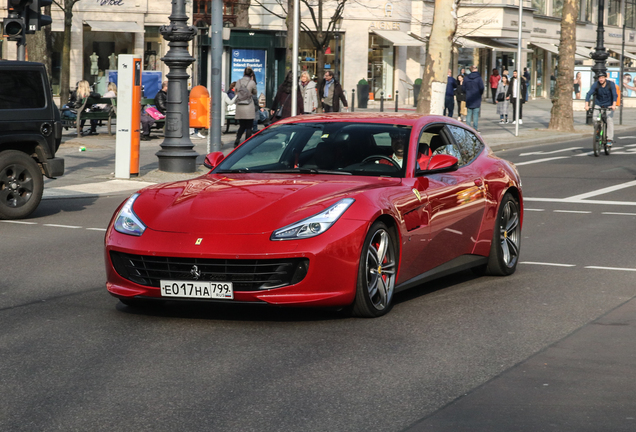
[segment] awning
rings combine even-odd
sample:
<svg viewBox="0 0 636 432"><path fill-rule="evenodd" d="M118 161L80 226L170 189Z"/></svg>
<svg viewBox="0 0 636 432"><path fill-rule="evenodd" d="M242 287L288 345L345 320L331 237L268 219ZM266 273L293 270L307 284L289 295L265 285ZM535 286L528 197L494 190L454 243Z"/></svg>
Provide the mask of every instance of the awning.
<svg viewBox="0 0 636 432"><path fill-rule="evenodd" d="M624 57L629 58L633 60L636 60L636 55L630 53L626 51L622 54L624 54ZM621 49L617 49L611 48L608 50L618 55L619 57L621 54Z"/></svg>
<svg viewBox="0 0 636 432"><path fill-rule="evenodd" d="M518 52L517 45L514 43L508 43L496 40L491 38L485 37L461 37L456 41L464 47L469 48L480 48L493 49L497 51L506 52ZM532 51L526 48L522 48L522 52L530 52Z"/></svg>
<svg viewBox="0 0 636 432"><path fill-rule="evenodd" d="M588 52L589 57L591 60L591 53L595 51L596 49L596 47L583 47L582 49ZM606 59L606 63L611 64L616 64L620 63L620 61L611 57L609 57Z"/></svg>
<svg viewBox="0 0 636 432"><path fill-rule="evenodd" d="M417 39L404 32L400 31L378 30L373 29L372 32L383 38L388 40L393 43L394 46L425 46L424 42Z"/></svg>
<svg viewBox="0 0 636 432"><path fill-rule="evenodd" d="M90 26L92 31L107 32L113 32L136 33L144 33L143 27L139 25L135 22L117 21L88 21L88 20L84 22Z"/></svg>
<svg viewBox="0 0 636 432"><path fill-rule="evenodd" d="M536 47L547 51L552 53L553 54L559 55L559 51L558 47L552 44L546 43L531 42L531 45L536 46ZM585 55L580 54L577 52L575 52L575 59L580 60L584 60L588 58L590 57Z"/></svg>

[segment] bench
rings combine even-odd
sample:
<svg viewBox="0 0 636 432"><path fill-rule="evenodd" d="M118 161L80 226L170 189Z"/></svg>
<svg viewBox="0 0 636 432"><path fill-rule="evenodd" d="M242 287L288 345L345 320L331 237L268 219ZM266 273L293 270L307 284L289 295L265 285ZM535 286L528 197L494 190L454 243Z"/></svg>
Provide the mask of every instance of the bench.
<svg viewBox="0 0 636 432"><path fill-rule="evenodd" d="M116 118L116 98L101 98L88 97L83 104L77 111L77 117L74 119L64 119L63 126L68 127L75 127L79 137L81 134L81 124L82 120L107 120L108 135L113 135L111 127L112 120ZM106 107L99 111L92 111L86 112L86 108L90 108L96 104L105 105Z"/></svg>
<svg viewBox="0 0 636 432"><path fill-rule="evenodd" d="M154 98L142 98L140 104L141 102L141 111L143 112L147 106L151 105L155 105ZM165 117L164 119L158 120L154 120L154 125L150 128L153 129L164 129L165 123Z"/></svg>
<svg viewBox="0 0 636 432"><path fill-rule="evenodd" d="M228 133L231 124L234 125L238 125L240 121L236 119L234 114L230 114L226 113L225 118L226 124L226 128L224 133ZM268 114L268 116L270 111L269 108L264 108ZM261 124L266 123L259 119L259 124ZM268 118L267 122L271 122L271 117L269 117Z"/></svg>

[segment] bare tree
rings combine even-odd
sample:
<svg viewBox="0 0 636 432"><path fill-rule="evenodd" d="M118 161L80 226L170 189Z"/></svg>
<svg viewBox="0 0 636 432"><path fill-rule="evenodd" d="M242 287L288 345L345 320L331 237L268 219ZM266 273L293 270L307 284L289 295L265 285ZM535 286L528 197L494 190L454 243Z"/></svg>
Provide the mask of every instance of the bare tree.
<svg viewBox="0 0 636 432"><path fill-rule="evenodd" d="M459 0L435 0L433 23L427 49L426 60L417 108L417 112L421 114L443 114L448 69L450 64L453 42L457 27L457 9Z"/></svg>
<svg viewBox="0 0 636 432"><path fill-rule="evenodd" d="M71 31L73 14L72 10L75 4L81 0L53 0L53 3L61 9L64 15L64 29L63 44L61 68L60 91L60 103L61 105L65 104L69 97L70 79L70 62L71 40Z"/></svg>
<svg viewBox="0 0 636 432"><path fill-rule="evenodd" d="M576 20L578 16L578 0L564 0L562 13L560 43L559 48L559 64L557 80L550 121L548 128L549 129L567 132L574 132L572 90L574 72L574 65L576 45Z"/></svg>
<svg viewBox="0 0 636 432"><path fill-rule="evenodd" d="M236 23L236 27L241 28L251 28L249 21L249 9L251 5L251 0L240 0L235 3L236 5L236 16L237 18Z"/></svg>

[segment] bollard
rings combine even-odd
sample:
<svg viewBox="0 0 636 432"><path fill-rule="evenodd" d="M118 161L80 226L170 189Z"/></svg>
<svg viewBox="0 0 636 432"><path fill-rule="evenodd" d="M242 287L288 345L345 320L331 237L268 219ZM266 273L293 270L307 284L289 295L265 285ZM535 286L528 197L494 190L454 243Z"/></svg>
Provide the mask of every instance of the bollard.
<svg viewBox="0 0 636 432"><path fill-rule="evenodd" d="M399 92L397 89L395 92L395 111L397 114L398 110L398 106Z"/></svg>
<svg viewBox="0 0 636 432"><path fill-rule="evenodd" d="M380 112L384 112L384 92L382 92L384 91L380 92Z"/></svg>
<svg viewBox="0 0 636 432"><path fill-rule="evenodd" d="M355 112L355 89L352 89L351 107L351 112Z"/></svg>

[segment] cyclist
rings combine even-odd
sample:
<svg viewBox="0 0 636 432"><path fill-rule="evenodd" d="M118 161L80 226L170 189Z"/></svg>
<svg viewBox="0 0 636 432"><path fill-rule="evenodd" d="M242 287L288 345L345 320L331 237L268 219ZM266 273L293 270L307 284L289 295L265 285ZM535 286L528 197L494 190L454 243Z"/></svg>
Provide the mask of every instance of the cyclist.
<svg viewBox="0 0 636 432"><path fill-rule="evenodd" d="M593 116L596 117L600 111L600 108L607 108L606 116L607 128L607 146L611 147L613 142L614 130L613 116L617 101L617 96L616 87L612 81L608 81L606 72L601 72L598 76L598 81L592 85L585 98L585 110L589 111L589 102L592 95L596 95L595 99L595 103Z"/></svg>

